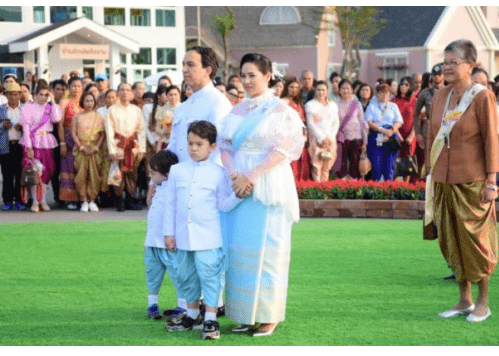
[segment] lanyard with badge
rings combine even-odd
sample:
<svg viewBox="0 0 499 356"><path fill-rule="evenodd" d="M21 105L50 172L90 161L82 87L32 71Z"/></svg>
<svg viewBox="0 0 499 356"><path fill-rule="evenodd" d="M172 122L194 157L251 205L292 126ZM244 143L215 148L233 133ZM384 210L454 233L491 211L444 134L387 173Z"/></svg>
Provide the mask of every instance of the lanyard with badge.
<svg viewBox="0 0 499 356"><path fill-rule="evenodd" d="M388 108L388 102L384 104L384 107L382 107L378 100L377 104L380 111L381 112L379 122L381 127L382 125L383 127L382 123L385 116L386 112ZM382 133L378 133L376 137L376 145L377 147L381 147L383 145L384 141L384 134Z"/></svg>

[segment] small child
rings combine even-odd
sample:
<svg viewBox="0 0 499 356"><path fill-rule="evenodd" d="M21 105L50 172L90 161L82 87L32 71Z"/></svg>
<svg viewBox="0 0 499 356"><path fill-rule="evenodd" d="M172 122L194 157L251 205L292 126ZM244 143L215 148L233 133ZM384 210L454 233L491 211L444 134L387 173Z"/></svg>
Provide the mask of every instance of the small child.
<svg viewBox="0 0 499 356"><path fill-rule="evenodd" d="M181 331L197 329L203 328L203 339L220 339L220 329L217 319L217 312L224 261L219 210L226 212L235 207L240 200L232 192L229 178L225 170L209 160L210 153L216 149L216 127L208 121L195 121L188 126L188 154L192 160L182 162L172 167L167 186L167 212L164 225L165 245L170 252L177 251L178 271L178 282L186 289L187 313L179 322L167 325L168 331ZM199 309L201 293L203 293L206 310L204 323Z"/></svg>
<svg viewBox="0 0 499 356"><path fill-rule="evenodd" d="M162 283L165 271L167 271L176 289L178 301L178 307L175 309L169 309L165 311L165 315L168 315L168 320L179 321L186 313L187 307L183 290L179 286L177 280L177 264L176 254L166 250L164 243L163 232L163 223L164 215L171 213L166 209L167 191L167 184L168 176L171 166L178 163L178 159L176 155L169 151L161 151L150 157L149 161L151 180L157 187L147 217L148 223L145 243L144 258L147 288L149 292L148 299L148 316L153 319L157 320L163 318L158 306L158 293Z"/></svg>

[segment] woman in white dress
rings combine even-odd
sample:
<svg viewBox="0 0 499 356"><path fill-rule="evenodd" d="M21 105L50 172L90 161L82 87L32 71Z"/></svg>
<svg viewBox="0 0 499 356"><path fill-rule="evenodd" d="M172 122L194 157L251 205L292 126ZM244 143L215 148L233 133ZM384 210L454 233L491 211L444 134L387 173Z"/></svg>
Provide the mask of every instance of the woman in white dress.
<svg viewBox="0 0 499 356"><path fill-rule="evenodd" d="M269 85L272 75L272 62L261 54L246 54L240 62L241 74L246 96L242 103L236 105L223 122L219 142L223 163L232 179L234 192L241 197L246 197L227 217L228 267L226 278L226 316L242 324L233 331L246 331L256 324L261 324L253 336L271 335L278 323L284 321L287 292L292 223L299 221L299 209L297 192L290 162L299 158L304 147L303 124L296 111L275 96Z"/></svg>
<svg viewBox="0 0 499 356"><path fill-rule="evenodd" d="M338 113L338 107L336 103L328 99L327 95L328 91L328 84L324 81L318 81L315 86L315 92L314 99L306 103L305 108L307 124L310 139L309 144L309 152L311 163L311 174L314 181L320 182L329 180L329 173L335 162L337 157L337 143L336 138L340 123Z"/></svg>

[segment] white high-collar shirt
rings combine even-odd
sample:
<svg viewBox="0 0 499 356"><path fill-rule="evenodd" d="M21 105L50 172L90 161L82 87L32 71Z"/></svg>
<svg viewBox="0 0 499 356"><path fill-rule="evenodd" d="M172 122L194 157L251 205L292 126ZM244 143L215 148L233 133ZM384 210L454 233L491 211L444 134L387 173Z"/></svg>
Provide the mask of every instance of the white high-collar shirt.
<svg viewBox="0 0 499 356"><path fill-rule="evenodd" d="M152 203L148 210L147 219L147 228L146 237L144 245L147 247L153 247L166 249L164 242L163 227L168 193L167 190L167 182L166 180L156 187L156 191L152 199Z"/></svg>
<svg viewBox="0 0 499 356"><path fill-rule="evenodd" d="M218 134L220 131L223 118L229 114L232 108L230 101L210 82L206 86L192 94L190 98L176 108L173 119L173 125L170 140L167 149L173 152L178 156L179 162L190 160L187 150L187 132L189 124L194 121L203 120L213 123L217 129ZM220 153L218 149L210 154L210 160L221 165Z"/></svg>
<svg viewBox="0 0 499 356"><path fill-rule="evenodd" d="M228 211L237 205L241 200L236 197L232 191L229 177L223 168L212 162L208 161L196 162L188 160L171 167L167 183L166 202L164 217L163 236L175 236L177 249L191 251L213 249L223 247L219 211Z"/></svg>

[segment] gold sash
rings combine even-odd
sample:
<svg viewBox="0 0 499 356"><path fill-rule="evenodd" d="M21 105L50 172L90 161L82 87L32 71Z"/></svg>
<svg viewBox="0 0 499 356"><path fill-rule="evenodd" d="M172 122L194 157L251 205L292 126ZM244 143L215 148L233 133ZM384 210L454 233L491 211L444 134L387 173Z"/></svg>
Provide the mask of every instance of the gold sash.
<svg viewBox="0 0 499 356"><path fill-rule="evenodd" d="M466 90L460 102L453 111L448 112L448 108L453 89L449 93L444 110L441 127L437 134L430 151L430 172L426 178L425 209L423 236L424 239L432 240L437 238L434 222L434 189L435 183L432 176L436 163L446 143L450 148L450 134L454 126L459 120L463 114L468 108L475 96L482 91L486 89L483 85L475 84L470 89Z"/></svg>

